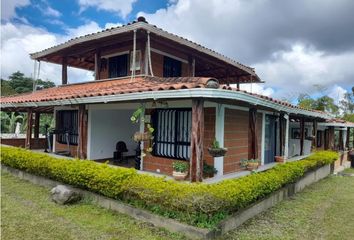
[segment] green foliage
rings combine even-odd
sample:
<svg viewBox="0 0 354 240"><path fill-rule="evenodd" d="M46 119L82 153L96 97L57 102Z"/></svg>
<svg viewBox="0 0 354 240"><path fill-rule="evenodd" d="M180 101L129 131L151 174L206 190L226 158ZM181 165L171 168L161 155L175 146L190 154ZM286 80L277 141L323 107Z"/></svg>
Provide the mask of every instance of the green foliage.
<svg viewBox="0 0 354 240"><path fill-rule="evenodd" d="M173 167L174 171L179 172L187 172L189 166L187 162L178 161L174 161L176 162L173 162Z"/></svg>
<svg viewBox="0 0 354 240"><path fill-rule="evenodd" d="M260 161L259 159L241 159L240 163L241 167L245 167L244 168L248 166L248 164L253 163L258 163L259 165Z"/></svg>
<svg viewBox="0 0 354 240"><path fill-rule="evenodd" d="M7 81L3 79L1 79L1 96L8 96L13 95L17 93L9 84L9 81Z"/></svg>
<svg viewBox="0 0 354 240"><path fill-rule="evenodd" d="M212 175L217 174L218 171L217 170L214 166L210 165L205 162L203 164L203 175L210 176L214 176Z"/></svg>
<svg viewBox="0 0 354 240"><path fill-rule="evenodd" d="M211 148L216 149L220 148L220 144L219 143L215 138L212 143L212 144Z"/></svg>
<svg viewBox="0 0 354 240"><path fill-rule="evenodd" d="M1 159L2 164L38 175L46 177L81 188L85 189L144 208L162 215L177 219L199 227L212 228L216 226L221 219L263 198L287 184L294 182L301 177L308 171L333 162L338 158L338 153L325 151L315 153L303 160L279 165L267 171L253 174L240 178L227 180L214 184L195 184L183 183L149 175L137 173L135 169L118 168L85 160L77 160L59 159L43 154L12 147L1 147L2 152Z"/></svg>
<svg viewBox="0 0 354 240"><path fill-rule="evenodd" d="M138 123L140 119L144 113L145 109L143 106L141 106L137 108L133 113L131 117L131 122L134 123Z"/></svg>
<svg viewBox="0 0 354 240"><path fill-rule="evenodd" d="M22 114L17 113L13 112L9 113L5 112L0 112L1 126L1 132L4 133L14 133L15 131L16 123L18 122L23 123L24 118Z"/></svg>
<svg viewBox="0 0 354 240"><path fill-rule="evenodd" d="M335 104L334 99L327 96L323 96L316 99L311 98L308 94L301 94L298 98L298 106L299 106L306 109L318 110L331 113L336 115L339 111L339 107Z"/></svg>

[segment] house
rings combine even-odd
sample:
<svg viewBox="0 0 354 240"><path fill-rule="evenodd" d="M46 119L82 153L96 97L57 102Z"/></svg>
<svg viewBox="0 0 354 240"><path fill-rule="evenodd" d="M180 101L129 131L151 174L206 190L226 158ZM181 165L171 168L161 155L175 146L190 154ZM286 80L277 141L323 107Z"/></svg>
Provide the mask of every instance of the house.
<svg viewBox="0 0 354 240"><path fill-rule="evenodd" d="M281 156L287 159L297 156L305 156L315 149L335 149L335 135L340 149L349 148L349 128L354 128L354 124L333 122L333 117L323 112L303 109L285 102L240 90L240 84L262 83L253 68L244 65L200 45L167 32L148 23L142 16L132 23L76 38L62 44L31 54L31 58L37 61L44 61L62 65L62 85L52 88L19 95L1 98L1 111L27 112L29 117L26 139L2 139L2 143L30 148L44 148L45 139L39 139L39 119L41 113L54 113L56 125L53 137L53 152L69 151L71 156L92 160L112 159L118 141L125 141L128 150L127 155L134 156L137 146L143 149L152 148L152 152L141 157L138 169L171 175L173 161L188 161L190 165L190 181L202 181L203 162L215 166L219 176L235 173L243 170L240 165L241 159L260 159L263 166L275 162L275 156ZM94 71L95 80L81 83L71 83L67 76L67 67L74 67ZM135 143L132 138L135 132L146 133L147 124L152 124L154 129L154 140L142 143ZM215 138L222 147L228 148L227 155L213 158L207 150ZM130 118L137 108L144 110L139 124L132 124Z"/></svg>

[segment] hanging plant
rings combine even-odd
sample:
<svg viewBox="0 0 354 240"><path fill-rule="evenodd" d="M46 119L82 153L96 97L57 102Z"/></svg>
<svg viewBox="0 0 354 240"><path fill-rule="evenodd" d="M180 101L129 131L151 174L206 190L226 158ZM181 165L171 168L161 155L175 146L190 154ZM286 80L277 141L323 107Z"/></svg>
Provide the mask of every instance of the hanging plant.
<svg viewBox="0 0 354 240"><path fill-rule="evenodd" d="M133 137L134 142L146 142L148 143L148 147L144 150L141 151L141 157L147 156L145 152L151 153L153 150L152 145L153 147L153 144L151 140L153 140L153 133L155 130L150 123L144 124L146 131L142 132L136 132ZM147 122L144 115L145 111L145 110L144 106L139 106L133 113L130 119L133 124L136 124L140 122L138 121Z"/></svg>
<svg viewBox="0 0 354 240"><path fill-rule="evenodd" d="M225 155L228 150L229 149L220 147L220 144L219 143L215 138L210 148L208 148L208 150L209 154L213 157L221 157Z"/></svg>

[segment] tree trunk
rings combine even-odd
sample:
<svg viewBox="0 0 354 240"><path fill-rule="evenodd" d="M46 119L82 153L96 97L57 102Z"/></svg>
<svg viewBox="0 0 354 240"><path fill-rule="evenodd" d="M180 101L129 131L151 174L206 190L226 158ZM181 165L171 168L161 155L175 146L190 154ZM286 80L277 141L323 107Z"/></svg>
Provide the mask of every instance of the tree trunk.
<svg viewBox="0 0 354 240"><path fill-rule="evenodd" d="M191 144L191 148L190 171L190 180L193 182L201 182L203 173L203 150L204 128L204 99L192 99L192 123Z"/></svg>

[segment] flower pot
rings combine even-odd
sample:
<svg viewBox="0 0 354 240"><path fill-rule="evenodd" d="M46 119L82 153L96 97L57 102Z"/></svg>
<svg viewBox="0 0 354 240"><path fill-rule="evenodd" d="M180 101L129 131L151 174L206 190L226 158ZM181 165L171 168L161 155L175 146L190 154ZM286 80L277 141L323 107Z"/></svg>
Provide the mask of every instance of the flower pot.
<svg viewBox="0 0 354 240"><path fill-rule="evenodd" d="M146 141L150 140L152 136L151 135L149 132L143 132L145 133L137 132L136 132L133 137L133 138L135 142Z"/></svg>
<svg viewBox="0 0 354 240"><path fill-rule="evenodd" d="M255 163L257 162L253 163L248 163L246 168L248 169L246 170L252 171L258 169L259 163Z"/></svg>
<svg viewBox="0 0 354 240"><path fill-rule="evenodd" d="M211 156L216 157L221 157L225 155L228 150L226 149L228 148L208 148L208 151Z"/></svg>
<svg viewBox="0 0 354 240"><path fill-rule="evenodd" d="M283 163L284 161L284 157L282 156L275 156L275 162Z"/></svg>
<svg viewBox="0 0 354 240"><path fill-rule="evenodd" d="M179 172L173 171L173 175L174 179L178 181L181 181L185 180L188 174L187 172Z"/></svg>

